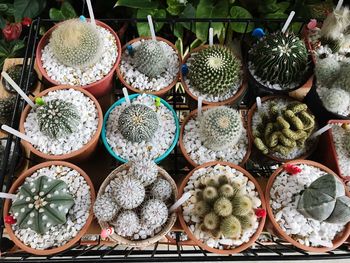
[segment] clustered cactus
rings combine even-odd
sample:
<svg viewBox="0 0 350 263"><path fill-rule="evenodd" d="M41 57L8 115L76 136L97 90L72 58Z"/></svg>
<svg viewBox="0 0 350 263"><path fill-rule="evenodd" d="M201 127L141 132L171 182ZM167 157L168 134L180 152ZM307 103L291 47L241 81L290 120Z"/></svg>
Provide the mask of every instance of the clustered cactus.
<svg viewBox="0 0 350 263"><path fill-rule="evenodd" d="M21 64L17 64L19 65L14 65L10 67L6 70L6 73L13 79L15 83L19 85L21 77L23 65ZM30 90L33 88L37 81L37 75L35 71L29 73L29 82L28 89ZM17 93L16 92L13 88L7 81L4 77L3 80L3 85L6 90L13 93ZM22 79L26 79L27 74L28 76L28 71L24 72L24 78Z"/></svg>
<svg viewBox="0 0 350 263"><path fill-rule="evenodd" d="M55 99L44 103L36 108L36 116L40 131L45 135L53 139L58 139L68 135L76 131L77 127L80 123L80 116L78 110L74 104L60 99Z"/></svg>
<svg viewBox="0 0 350 263"><path fill-rule="evenodd" d="M131 104L124 109L121 113L118 119L118 129L125 139L129 141L134 142L150 141L153 137L158 128L159 124L157 114L154 110L147 106L142 104Z"/></svg>
<svg viewBox="0 0 350 263"><path fill-rule="evenodd" d="M241 62L233 53L229 48L224 46L215 45L201 50L197 53L192 55L188 69L188 77L191 87L204 94L210 94L216 96L224 94L231 90L233 88L237 86L241 79Z"/></svg>
<svg viewBox="0 0 350 263"><path fill-rule="evenodd" d="M15 96L8 96L10 97L0 99L0 125L7 124L9 124L14 111L15 104L16 98Z"/></svg>
<svg viewBox="0 0 350 263"><path fill-rule="evenodd" d="M52 227L66 223L66 217L70 209L74 204L74 200L72 196L69 192L67 184L64 181L50 178L46 176L40 176L40 177L31 182L25 182L18 190L17 197L11 207L11 213L17 221L16 225L21 229L25 229L28 228L40 234L44 234Z"/></svg>
<svg viewBox="0 0 350 263"><path fill-rule="evenodd" d="M94 204L93 209L94 213L99 220L104 221L109 221L113 220L119 211L119 207L115 200L111 198L108 194L104 194L97 198Z"/></svg>
<svg viewBox="0 0 350 263"><path fill-rule="evenodd" d="M113 196L118 205L123 208L128 209L132 209L137 207L144 201L145 195L145 189L141 181L132 177L130 175L123 177L122 177L115 179L115 185L113 189Z"/></svg>
<svg viewBox="0 0 350 263"><path fill-rule="evenodd" d="M101 38L96 26L90 23L82 21L78 19L71 19L60 24L52 33L49 44L56 59L64 65L76 68L86 68L96 63L101 57L103 47Z"/></svg>
<svg viewBox="0 0 350 263"><path fill-rule="evenodd" d="M134 59L133 59L135 66L139 71L147 76L151 79L161 75L164 71L165 72L168 65L168 60L164 51L159 41L155 40L143 40L140 45L134 52Z"/></svg>
<svg viewBox="0 0 350 263"><path fill-rule="evenodd" d="M239 140L241 136L243 128L241 117L238 111L228 107L223 106L221 107L213 108L205 111L200 118L200 130L201 140L204 145L208 148L214 150L222 150L235 145Z"/></svg>
<svg viewBox="0 0 350 263"><path fill-rule="evenodd" d="M143 158L133 161L133 163L130 167L129 173L133 175L134 178L141 181L144 186L146 186L150 185L157 179L158 173L158 168L154 161L148 158Z"/></svg>
<svg viewBox="0 0 350 263"><path fill-rule="evenodd" d="M239 238L244 231L253 227L254 223L258 220L253 210L253 206L251 198L247 195L243 194L242 185L234 182L230 182L226 176L222 175L217 180L212 178L201 182L195 194L197 201L193 209L193 213L201 219L200 229L205 232L209 233L214 238L220 238L222 235L226 238Z"/></svg>
<svg viewBox="0 0 350 263"><path fill-rule="evenodd" d="M306 141L315 129L315 117L308 112L308 108L306 104L295 102L291 103L284 109L280 110L275 102L270 102L268 114L262 114L262 121L253 133L255 146L264 154L268 154L270 152L276 152L286 156L296 147L303 147Z"/></svg>
<svg viewBox="0 0 350 263"><path fill-rule="evenodd" d="M295 83L299 83L301 78L304 76L308 65L308 52L303 41L301 40L292 33L288 33L276 32L278 33L269 34L261 38L258 42L249 52L249 60L252 64L256 76L260 78L262 82L268 82L271 84L279 84L283 87Z"/></svg>
<svg viewBox="0 0 350 263"><path fill-rule="evenodd" d="M327 174L320 177L313 182L311 184L308 188L303 191L297 205L297 210L306 217L314 219L322 222L323 221L336 224L345 224L350 221L350 198L345 195L345 188L342 182L335 176L330 174Z"/></svg>

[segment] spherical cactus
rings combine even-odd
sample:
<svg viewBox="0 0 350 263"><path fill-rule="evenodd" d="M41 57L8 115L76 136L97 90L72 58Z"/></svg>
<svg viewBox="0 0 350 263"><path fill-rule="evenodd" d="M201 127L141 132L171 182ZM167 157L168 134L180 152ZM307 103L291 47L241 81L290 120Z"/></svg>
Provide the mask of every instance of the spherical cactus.
<svg viewBox="0 0 350 263"><path fill-rule="evenodd" d="M173 191L172 185L167 180L160 178L155 181L151 188L151 196L155 198L164 201L168 200L172 195Z"/></svg>
<svg viewBox="0 0 350 263"><path fill-rule="evenodd" d="M253 206L252 202L250 198L250 197L244 195L240 196L237 196L237 195L233 198L232 202L232 206L233 212L235 215L245 215L249 213L252 210Z"/></svg>
<svg viewBox="0 0 350 263"><path fill-rule="evenodd" d="M143 158L138 160L133 161L131 165L129 170L129 174L133 177L141 181L145 187L146 186L151 185L157 178L158 172L158 168L154 161L147 158Z"/></svg>
<svg viewBox="0 0 350 263"><path fill-rule="evenodd" d="M203 191L203 199L208 202L210 202L215 201L218 197L218 193L216 188L212 186L207 186Z"/></svg>
<svg viewBox="0 0 350 263"><path fill-rule="evenodd" d="M235 188L231 185L226 183L227 184L223 184L219 189L219 195L224 197L229 198L233 197L239 189Z"/></svg>
<svg viewBox="0 0 350 263"><path fill-rule="evenodd" d="M164 72L165 72L168 65L168 60L160 42L156 40L145 40L141 42L139 47L135 49L134 60L134 64L137 69L142 73L152 79L159 76Z"/></svg>
<svg viewBox="0 0 350 263"><path fill-rule="evenodd" d="M150 141L154 135L158 128L159 124L158 118L156 112L149 107L145 105L141 104L131 104L124 109L121 113L118 120L118 128L123 137L129 141L138 143L144 141Z"/></svg>
<svg viewBox="0 0 350 263"><path fill-rule="evenodd" d="M0 125L7 124L9 124L11 120L11 118L14 112L16 98L15 96L11 96L7 98L0 99Z"/></svg>
<svg viewBox="0 0 350 263"><path fill-rule="evenodd" d="M20 85L21 76L22 72L23 66L22 64L18 64L10 67L6 70L6 73L13 79L16 84ZM30 75L29 80L28 89L31 90L32 90L38 79L38 77L36 71L32 71L34 72L30 72L29 77ZM13 88L4 77L2 82L5 89L10 92L16 93L16 92ZM24 78L25 80L28 74L28 71L27 70L24 74L23 82L24 84Z"/></svg>
<svg viewBox="0 0 350 263"><path fill-rule="evenodd" d="M49 44L56 59L64 65L76 68L82 68L90 66L96 63L100 59L103 48L99 33L95 25L75 19L68 20L59 25L52 33Z"/></svg>
<svg viewBox="0 0 350 263"><path fill-rule="evenodd" d="M156 199L149 199L143 206L141 212L141 222L146 226L151 229L155 228L160 227L167 221L168 217L168 209L164 202L160 200Z"/></svg>
<svg viewBox="0 0 350 263"><path fill-rule="evenodd" d="M231 202L230 201L230 200L224 197L219 197L215 202L213 207L216 214L223 217L229 216L232 212L233 211Z"/></svg>
<svg viewBox="0 0 350 263"><path fill-rule="evenodd" d="M220 229L225 238L236 238L240 236L241 232L241 225L239 221L235 216L231 215L223 219L220 224Z"/></svg>
<svg viewBox="0 0 350 263"><path fill-rule="evenodd" d="M208 148L214 150L222 150L232 146L236 144L239 140L241 136L243 128L241 117L239 112L233 109L224 106L211 109L205 111L200 119L200 128L201 140L204 145Z"/></svg>
<svg viewBox="0 0 350 263"><path fill-rule="evenodd" d="M322 85L327 87L334 82L338 75L340 70L340 63L332 56L328 56L324 58L318 57L315 66L315 75L318 83Z"/></svg>
<svg viewBox="0 0 350 263"><path fill-rule="evenodd" d="M256 76L257 76L264 82L269 82L272 84L288 85L294 83L298 83L303 76L308 63L308 52L303 41L291 33L287 33L277 32L279 33L270 34L263 37L257 43L249 52L249 58Z"/></svg>
<svg viewBox="0 0 350 263"><path fill-rule="evenodd" d="M80 122L80 116L78 111L75 105L69 102L62 100L58 99L54 99L37 108L36 109L36 116L40 131L45 135L53 139L58 139L68 135L76 131L77 127Z"/></svg>
<svg viewBox="0 0 350 263"><path fill-rule="evenodd" d="M114 182L113 187L113 196L116 202L121 208L126 209L132 209L138 207L144 201L145 195L145 189L142 182L129 176L124 176L126 177L121 177L117 178L112 182Z"/></svg>
<svg viewBox="0 0 350 263"><path fill-rule="evenodd" d="M252 211L251 211L246 215L237 215L236 217L239 221L241 225L242 230L244 230L251 229L254 225L257 220L257 218L254 212Z"/></svg>
<svg viewBox="0 0 350 263"><path fill-rule="evenodd" d="M214 213L215 212L211 212L207 214L206 214L203 220L203 223L206 229L211 230L213 230L219 227L220 220L219 216Z"/></svg>
<svg viewBox="0 0 350 263"><path fill-rule="evenodd" d="M106 194L99 196L96 200L93 207L94 213L97 219L103 221L111 221L117 214L119 210L117 203L113 200L111 196L107 194Z"/></svg>
<svg viewBox="0 0 350 263"><path fill-rule="evenodd" d="M219 183L217 179L215 178L205 178L205 185L208 186L218 187L219 185Z"/></svg>
<svg viewBox="0 0 350 263"><path fill-rule="evenodd" d="M191 87L205 94L219 95L224 94L236 86L237 86L241 78L241 62L233 53L229 48L222 46L215 45L201 50L197 53L192 55L189 66L188 78L189 78Z"/></svg>
<svg viewBox="0 0 350 263"><path fill-rule="evenodd" d="M200 217L204 216L205 215L209 212L211 208L209 204L207 202L203 201L200 201L196 203L193 209L194 214Z"/></svg>
<svg viewBox="0 0 350 263"><path fill-rule="evenodd" d="M350 104L350 97L349 93L342 89L337 88L333 88L328 90L322 99L323 104L326 109L331 112L338 113L339 113L343 112L347 110Z"/></svg>
<svg viewBox="0 0 350 263"><path fill-rule="evenodd" d="M129 237L138 232L141 228L140 221L137 215L134 211L128 210L123 210L125 211L120 212L116 219L112 222L111 223L114 227L115 233L123 237Z"/></svg>
<svg viewBox="0 0 350 263"><path fill-rule="evenodd" d="M335 79L333 84L332 87L333 88L339 88L344 90L350 93L350 63L348 62L343 62L342 64L341 62L339 73Z"/></svg>

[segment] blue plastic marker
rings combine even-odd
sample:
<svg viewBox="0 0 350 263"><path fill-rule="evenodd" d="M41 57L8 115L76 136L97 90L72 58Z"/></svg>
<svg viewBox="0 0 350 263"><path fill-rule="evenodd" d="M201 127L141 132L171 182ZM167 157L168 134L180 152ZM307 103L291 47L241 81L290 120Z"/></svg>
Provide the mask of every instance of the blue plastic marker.
<svg viewBox="0 0 350 263"><path fill-rule="evenodd" d="M132 45L130 45L130 44L126 46L126 48L130 56L131 55L132 56L134 52Z"/></svg>
<svg viewBox="0 0 350 263"><path fill-rule="evenodd" d="M260 39L260 38L264 36L265 34L264 30L261 28L255 28L252 32L252 36L253 36Z"/></svg>
<svg viewBox="0 0 350 263"><path fill-rule="evenodd" d="M181 68L182 72L183 75L186 76L188 72L188 68L187 64L183 64Z"/></svg>
<svg viewBox="0 0 350 263"><path fill-rule="evenodd" d="M86 20L85 16L81 15L79 18L82 22L86 22Z"/></svg>

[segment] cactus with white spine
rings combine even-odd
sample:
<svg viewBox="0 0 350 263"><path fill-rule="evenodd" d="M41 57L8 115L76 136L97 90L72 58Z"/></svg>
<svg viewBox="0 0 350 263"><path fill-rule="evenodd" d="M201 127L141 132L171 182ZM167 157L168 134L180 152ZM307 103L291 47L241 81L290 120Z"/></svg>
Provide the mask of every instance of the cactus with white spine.
<svg viewBox="0 0 350 263"><path fill-rule="evenodd" d="M327 90L327 91L323 97L322 100L324 106L328 111L336 113L340 113L346 111L350 104L350 94L346 91L342 89L338 88L334 88Z"/></svg>
<svg viewBox="0 0 350 263"><path fill-rule="evenodd" d="M143 206L141 212L141 222L146 226L151 229L153 229L162 226L167 220L169 215L168 214L168 209L164 202L160 200L156 199L149 199Z"/></svg>
<svg viewBox="0 0 350 263"><path fill-rule="evenodd" d="M315 65L315 74L317 81L317 82L326 87L328 87L337 79L341 65L340 64L333 56L328 56L324 58L321 56L319 56Z"/></svg>
<svg viewBox="0 0 350 263"><path fill-rule="evenodd" d="M151 188L151 196L157 199L164 201L168 200L172 195L173 191L171 184L166 180L161 178L158 178L154 183Z"/></svg>
<svg viewBox="0 0 350 263"><path fill-rule="evenodd" d="M148 158L140 158L138 159L133 161L131 165L129 170L129 174L133 177L141 181L145 187L146 186L151 185L157 178L158 172L158 168L154 161Z"/></svg>
<svg viewBox="0 0 350 263"><path fill-rule="evenodd" d="M112 198L110 195L106 194L99 196L96 200L94 204L93 209L95 215L98 220L106 221L110 221L111 220L116 216L119 210L119 206L117 204Z"/></svg>
<svg viewBox="0 0 350 263"><path fill-rule="evenodd" d="M113 184L112 190L115 201L121 208L126 209L132 209L138 207L144 201L145 195L145 189L142 182L128 175L114 179Z"/></svg>
<svg viewBox="0 0 350 263"><path fill-rule="evenodd" d="M141 227L139 218L135 212L131 210L125 210L121 212L120 212L116 219L110 223L114 226L115 233L123 237L130 237L132 236L139 231Z"/></svg>

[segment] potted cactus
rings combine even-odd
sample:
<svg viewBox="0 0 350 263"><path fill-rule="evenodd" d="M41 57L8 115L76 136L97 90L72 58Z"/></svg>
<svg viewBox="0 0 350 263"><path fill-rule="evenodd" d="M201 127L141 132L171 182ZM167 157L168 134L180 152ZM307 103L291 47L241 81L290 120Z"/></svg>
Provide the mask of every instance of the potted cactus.
<svg viewBox="0 0 350 263"><path fill-rule="evenodd" d="M39 255L48 255L57 253L67 249L76 243L84 234L87 230L93 218L92 207L95 197L94 188L90 179L85 172L75 165L66 162L56 161L40 163L39 164L25 171L14 183L9 192L16 195L15 201L6 200L4 206L5 227L8 234L13 242L20 248L29 253Z"/></svg>
<svg viewBox="0 0 350 263"><path fill-rule="evenodd" d="M274 227L283 239L304 250L315 252L324 252L337 248L346 240L350 233L350 203L349 192L345 190L345 186L334 172L319 163L305 160L295 160L284 164L273 173L268 182L265 195L267 203L267 209L269 217Z"/></svg>
<svg viewBox="0 0 350 263"><path fill-rule="evenodd" d="M191 198L183 204L179 212L179 217L181 225L191 240L204 249L214 253L225 254L231 254L240 252L250 247L260 235L264 226L266 213L265 208L265 203L262 191L254 178L246 171L241 167L225 162L210 162L199 166L192 170L183 181L180 188L180 195L187 193L191 193Z"/></svg>
<svg viewBox="0 0 350 263"><path fill-rule="evenodd" d="M207 162L216 161L226 161L238 165L243 165L249 157L250 153L250 143L248 138L248 134L244 126L241 115L237 110L224 106L215 107L207 106L203 108L200 116L198 116L198 110L192 111L182 124L179 141L180 149L185 157L192 166L200 165Z"/></svg>
<svg viewBox="0 0 350 263"><path fill-rule="evenodd" d="M174 44L163 38L157 36L155 40L148 37L143 37L134 39L125 44L122 50L121 62L116 71L119 79L124 86L136 93L145 93L162 96L168 92L177 82L179 78L180 70L181 58Z"/></svg>
<svg viewBox="0 0 350 263"><path fill-rule="evenodd" d="M16 96L12 95L9 96L5 98L0 98L0 126L4 124L9 125L14 112L16 99Z"/></svg>
<svg viewBox="0 0 350 263"><path fill-rule="evenodd" d="M115 169L105 180L99 190L97 199L94 205L94 212L102 229L108 229L113 228L109 238L114 241L130 246L137 247L144 247L158 241L162 238L170 231L176 220L176 213L169 211L170 206L174 203L177 197L177 188L175 183L171 177L166 171L159 167L151 160L147 158L141 158L122 165Z"/></svg>
<svg viewBox="0 0 350 263"><path fill-rule="evenodd" d="M205 45L197 48L192 51L184 58L181 74L181 82L187 94L194 100L198 100L198 97L202 97L204 105L226 105L236 103L244 94L247 87L244 81L241 59L236 55L236 51L232 50L229 47L218 45L209 46Z"/></svg>
<svg viewBox="0 0 350 263"><path fill-rule="evenodd" d="M102 131L102 140L109 153L120 162L126 162L141 155L144 155L155 160L157 163L164 159L172 150L176 145L179 135L180 129L176 113L170 105L162 99L153 95L141 94L134 94L129 96L130 104L123 98L114 103L109 109L105 115Z"/></svg>
<svg viewBox="0 0 350 263"><path fill-rule="evenodd" d="M101 108L97 100L88 92L82 88L66 86L57 86L46 90L38 94L35 99L36 105L33 109L28 104L22 113L19 127L20 131L30 137L33 141L33 145L28 142L22 140L24 147L28 149L36 155L43 159L50 160L66 160L81 161L87 159L93 152L97 146L98 140L102 127L103 118Z"/></svg>
<svg viewBox="0 0 350 263"><path fill-rule="evenodd" d="M38 45L36 52L36 62L40 72L48 83L52 85L63 85L80 86L92 93L95 97L100 97L108 93L112 86L114 72L120 60L120 55L121 45L117 34L107 25L97 20L95 25L83 19L70 19L57 24L45 33Z"/></svg>
<svg viewBox="0 0 350 263"><path fill-rule="evenodd" d="M283 162L287 160L305 158L311 154L317 145L318 139L311 136L318 128L314 115L310 111L306 105L289 97L283 96L269 96L261 98L262 104L260 110L255 103L248 112L248 128L249 135L255 146L261 153L279 162Z"/></svg>
<svg viewBox="0 0 350 263"><path fill-rule="evenodd" d="M20 83L23 66L22 64L15 64L6 69L5 71L15 82L15 83L19 85ZM35 70L30 74L29 78L28 91L32 91L35 88L38 81L38 76ZM3 78L2 79L2 84L6 91L10 92L11 93L16 93L16 92L8 82ZM24 75L23 79L26 79L26 75L29 72L25 72Z"/></svg>

